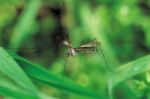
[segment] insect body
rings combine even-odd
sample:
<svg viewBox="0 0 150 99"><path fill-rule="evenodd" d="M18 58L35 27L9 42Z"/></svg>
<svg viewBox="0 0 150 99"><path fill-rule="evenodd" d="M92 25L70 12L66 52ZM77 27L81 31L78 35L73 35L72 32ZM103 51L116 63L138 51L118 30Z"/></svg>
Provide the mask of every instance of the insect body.
<svg viewBox="0 0 150 99"><path fill-rule="evenodd" d="M76 54L76 49L72 47L70 41L65 41L62 43L68 47L67 56L75 56Z"/></svg>
<svg viewBox="0 0 150 99"><path fill-rule="evenodd" d="M76 52L83 52L87 53L92 52L96 52L97 51L97 47L99 44L95 39L90 42L86 44L84 44L76 48L73 48L70 41L68 40L66 40L62 43L68 47L67 55L70 56L74 56L78 53Z"/></svg>

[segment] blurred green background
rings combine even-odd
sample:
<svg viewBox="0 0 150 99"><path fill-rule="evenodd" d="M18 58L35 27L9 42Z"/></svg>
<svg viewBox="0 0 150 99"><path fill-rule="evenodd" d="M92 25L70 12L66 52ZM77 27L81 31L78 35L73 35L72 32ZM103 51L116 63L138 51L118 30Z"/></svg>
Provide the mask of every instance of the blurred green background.
<svg viewBox="0 0 150 99"><path fill-rule="evenodd" d="M31 80L37 88L39 92L44 94L46 99L56 98L65 99L91 99L95 98L102 99L150 99L150 74L149 70L150 68L149 63L150 59L148 55L150 51L150 0L0 0L0 44L2 48L11 50L17 53L21 56L36 64L40 64L40 67L44 68L55 75L70 80L74 83L91 90L100 95L99 97L89 96L83 93L69 90L67 88L40 82L37 80L31 78ZM60 39L64 38L64 35L68 35L73 47L79 47L82 43L90 41L95 38L99 42L104 54L104 57L101 52L89 54L80 53L73 57L66 57L67 48L62 43ZM1 81L8 85L6 82L12 82L10 77L5 74L4 71L0 70L1 77ZM9 94L11 92L0 89L0 97L7 98L14 97ZM70 83L70 85L64 84L64 86L75 89L75 86ZM104 58L108 61L108 66L106 66ZM8 81L2 80L3 79L9 79ZM0 86L4 85L0 82Z"/></svg>

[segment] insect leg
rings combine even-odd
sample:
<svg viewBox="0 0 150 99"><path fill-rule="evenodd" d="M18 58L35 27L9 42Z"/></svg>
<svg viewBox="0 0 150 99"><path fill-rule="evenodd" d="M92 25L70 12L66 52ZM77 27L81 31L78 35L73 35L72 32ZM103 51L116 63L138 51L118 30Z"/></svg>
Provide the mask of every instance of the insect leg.
<svg viewBox="0 0 150 99"><path fill-rule="evenodd" d="M123 76L119 73L111 69L107 61L103 51L102 47L100 46L97 48L97 52L100 57L100 52L101 52L103 58L107 69L111 72L113 73L120 76ZM99 51L101 51L99 52Z"/></svg>
<svg viewBox="0 0 150 99"><path fill-rule="evenodd" d="M63 70L62 74L65 75L67 75L67 69L66 71L67 63L67 62L69 55L67 54L64 61L66 61L64 63Z"/></svg>

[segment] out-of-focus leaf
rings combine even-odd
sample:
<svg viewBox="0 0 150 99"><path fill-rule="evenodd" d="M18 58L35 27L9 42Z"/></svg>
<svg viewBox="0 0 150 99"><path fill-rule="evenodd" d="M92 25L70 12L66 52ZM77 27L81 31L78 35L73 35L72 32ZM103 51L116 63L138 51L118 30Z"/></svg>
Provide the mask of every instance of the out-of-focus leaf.
<svg viewBox="0 0 150 99"><path fill-rule="evenodd" d="M7 52L2 48L0 48L0 71L10 78L11 80L15 82L18 86L19 87L25 90L29 93L31 93L35 95L37 94L37 92L36 88L32 83L28 77L24 72L19 66Z"/></svg>
<svg viewBox="0 0 150 99"><path fill-rule="evenodd" d="M31 99L37 99L37 98L34 94L27 92L26 91L21 89L10 81L11 80L6 79L8 80L4 79L2 79L1 75L0 78L1 76L0 81L0 95L5 97L9 97L17 99L28 99L26 98Z"/></svg>
<svg viewBox="0 0 150 99"><path fill-rule="evenodd" d="M41 0L35 0L37 1L33 0L30 0L26 6L23 12L22 13L21 17L19 19L17 24L14 29L13 34L10 41L10 47L17 48L18 48L20 44L30 36L32 35L32 31L31 30L33 27L33 25L35 21L35 19L39 10L41 4Z"/></svg>
<svg viewBox="0 0 150 99"><path fill-rule="evenodd" d="M54 75L53 73L49 72L46 70L26 60L18 56L11 52L12 53L10 53L15 60L19 63L27 74L34 78L35 78L40 81L47 85L55 87L62 90L67 91L78 94L85 96L96 98L104 97L103 96L102 94L101 96L101 93L98 94L91 90L87 88L85 88L79 85L72 81L67 79L68 78L57 76L59 75Z"/></svg>
<svg viewBox="0 0 150 99"><path fill-rule="evenodd" d="M113 73L110 73L109 76L110 81L111 79L112 85L113 86L114 86L119 83L127 79L132 77L133 76L148 70L150 69L150 55L148 55L144 57L136 60L134 61L132 61L124 65L123 65L116 69L116 73L118 73L118 75Z"/></svg>

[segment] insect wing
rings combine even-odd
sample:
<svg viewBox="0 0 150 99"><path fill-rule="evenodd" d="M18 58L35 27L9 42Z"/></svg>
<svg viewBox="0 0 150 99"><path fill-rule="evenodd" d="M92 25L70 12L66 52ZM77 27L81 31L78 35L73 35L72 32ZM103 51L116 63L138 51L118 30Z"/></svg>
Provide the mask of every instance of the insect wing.
<svg viewBox="0 0 150 99"><path fill-rule="evenodd" d="M97 46L100 44L95 40L92 41L86 44L81 45L79 48L75 48L77 52L96 52Z"/></svg>
<svg viewBox="0 0 150 99"><path fill-rule="evenodd" d="M78 47L80 48L75 48L76 52L80 52L87 53L96 52L96 47Z"/></svg>
<svg viewBox="0 0 150 99"><path fill-rule="evenodd" d="M88 43L84 44L81 45L80 48L93 47L95 47L99 45L100 43L94 39L94 40Z"/></svg>

